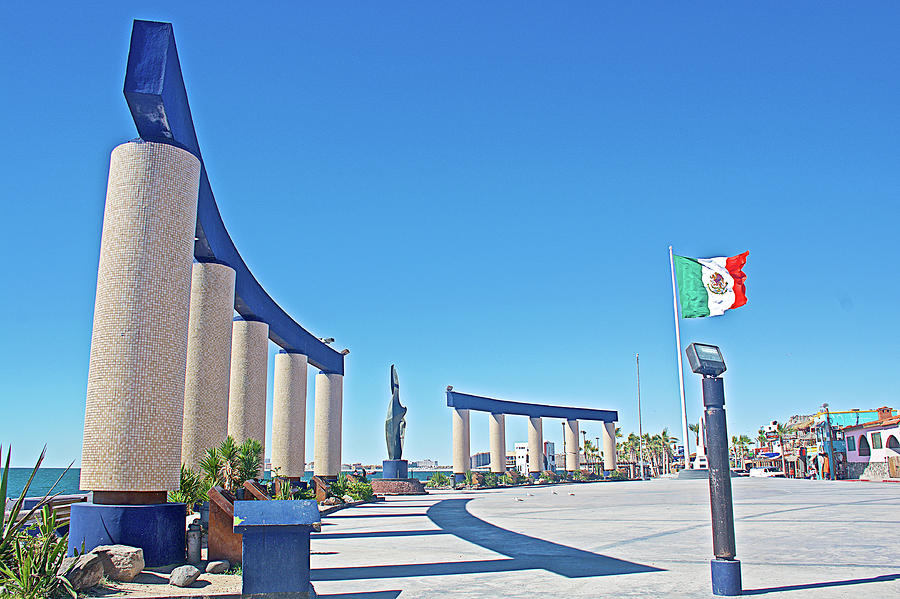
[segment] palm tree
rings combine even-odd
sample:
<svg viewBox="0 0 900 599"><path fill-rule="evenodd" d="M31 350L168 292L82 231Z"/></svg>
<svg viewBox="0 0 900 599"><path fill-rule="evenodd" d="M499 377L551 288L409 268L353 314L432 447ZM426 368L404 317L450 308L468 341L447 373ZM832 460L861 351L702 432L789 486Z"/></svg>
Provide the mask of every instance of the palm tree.
<svg viewBox="0 0 900 599"><path fill-rule="evenodd" d="M694 423L692 424L688 424L688 429L695 433L695 446L699 446L699 441L700 427L699 423Z"/></svg>

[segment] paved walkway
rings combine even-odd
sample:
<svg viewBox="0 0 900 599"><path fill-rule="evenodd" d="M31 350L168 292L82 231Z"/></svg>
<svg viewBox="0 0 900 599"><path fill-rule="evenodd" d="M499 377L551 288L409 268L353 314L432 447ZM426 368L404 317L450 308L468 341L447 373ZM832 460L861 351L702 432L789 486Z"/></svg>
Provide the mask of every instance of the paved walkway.
<svg viewBox="0 0 900 599"><path fill-rule="evenodd" d="M323 519L323 532L312 535L312 577L318 594L335 599L404 599L447 596L497 599L523 597L711 597L709 566L711 550L707 481L654 480L467 492L443 492L417 497L403 497L343 510ZM738 557L742 562L745 594L775 598L900 597L900 559L897 536L900 514L900 484L742 478L733 480Z"/></svg>

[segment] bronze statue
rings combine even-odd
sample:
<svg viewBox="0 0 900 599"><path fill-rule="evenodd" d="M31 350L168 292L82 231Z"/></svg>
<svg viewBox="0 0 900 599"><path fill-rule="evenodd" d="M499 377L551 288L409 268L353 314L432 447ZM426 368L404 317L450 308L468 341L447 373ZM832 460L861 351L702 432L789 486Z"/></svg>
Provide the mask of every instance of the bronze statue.
<svg viewBox="0 0 900 599"><path fill-rule="evenodd" d="M385 425L385 436L389 460L400 460L402 452L405 433L405 415L408 409L400 404L399 393L399 384L397 372L393 364L391 367L391 387L392 397L389 404Z"/></svg>

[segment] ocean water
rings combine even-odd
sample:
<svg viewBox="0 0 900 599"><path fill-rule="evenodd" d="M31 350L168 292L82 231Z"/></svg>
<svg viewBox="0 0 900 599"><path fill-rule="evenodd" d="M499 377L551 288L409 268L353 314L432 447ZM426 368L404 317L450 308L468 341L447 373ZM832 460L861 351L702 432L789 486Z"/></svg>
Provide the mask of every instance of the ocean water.
<svg viewBox="0 0 900 599"><path fill-rule="evenodd" d="M41 468L36 474L27 494L29 497L42 496L50 492L54 484L61 475L62 478L53 490L53 493L72 494L83 492L79 489L80 469L76 468L67 469L61 468ZM9 473L7 494L8 498L17 498L32 472L31 468L11 468ZM409 476L424 481L428 479L433 475L434 471L412 471ZM381 471L372 473L367 471L368 478L381 478ZM309 480L313 474L310 470L306 472L305 480ZM270 476L270 472L266 472L266 477Z"/></svg>

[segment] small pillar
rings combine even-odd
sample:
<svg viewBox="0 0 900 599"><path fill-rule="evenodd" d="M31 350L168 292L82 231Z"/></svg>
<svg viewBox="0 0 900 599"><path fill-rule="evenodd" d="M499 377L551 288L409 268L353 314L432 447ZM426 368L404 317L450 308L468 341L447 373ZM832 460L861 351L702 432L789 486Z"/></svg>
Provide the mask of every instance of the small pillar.
<svg viewBox="0 0 900 599"><path fill-rule="evenodd" d="M280 350L275 357L273 395L273 413L271 462L273 473L278 467L280 476L295 479L303 478L305 471L305 441L307 381L308 359L306 355Z"/></svg>
<svg viewBox="0 0 900 599"><path fill-rule="evenodd" d="M342 385L343 375L323 372L316 375L315 382L314 464L314 474L329 480L336 480L341 470L342 405Z"/></svg>
<svg viewBox="0 0 900 599"><path fill-rule="evenodd" d="M532 478L538 478L543 469L543 450L542 427L542 419L539 417L529 417L528 424L528 470Z"/></svg>
<svg viewBox="0 0 900 599"><path fill-rule="evenodd" d="M228 405L234 298L235 271L227 265L199 262L193 264L188 331L185 393L181 461L194 469L203 460L207 449L220 445L227 435L228 425Z"/></svg>
<svg viewBox="0 0 900 599"><path fill-rule="evenodd" d="M233 324L228 421L228 433L239 444L248 439L255 439L264 445L266 430L266 398L268 359L268 325L264 322L246 320L241 317L235 317Z"/></svg>
<svg viewBox="0 0 900 599"><path fill-rule="evenodd" d="M455 483L465 480L465 473L471 469L470 462L470 415L468 409L459 409L453 408L451 418L452 418L453 454L453 470Z"/></svg>
<svg viewBox="0 0 900 599"><path fill-rule="evenodd" d="M579 421L572 419L566 420L565 437L565 446L566 450L565 467L567 472L572 473L580 469L580 453L579 446L580 442L579 435Z"/></svg>
<svg viewBox="0 0 900 599"><path fill-rule="evenodd" d="M616 470L616 452L615 429L615 422L603 422L602 435L604 470L609 472Z"/></svg>
<svg viewBox="0 0 900 599"><path fill-rule="evenodd" d="M490 453L490 469L492 473L506 473L506 452L505 429L505 415L501 413L491 413L489 417Z"/></svg>

